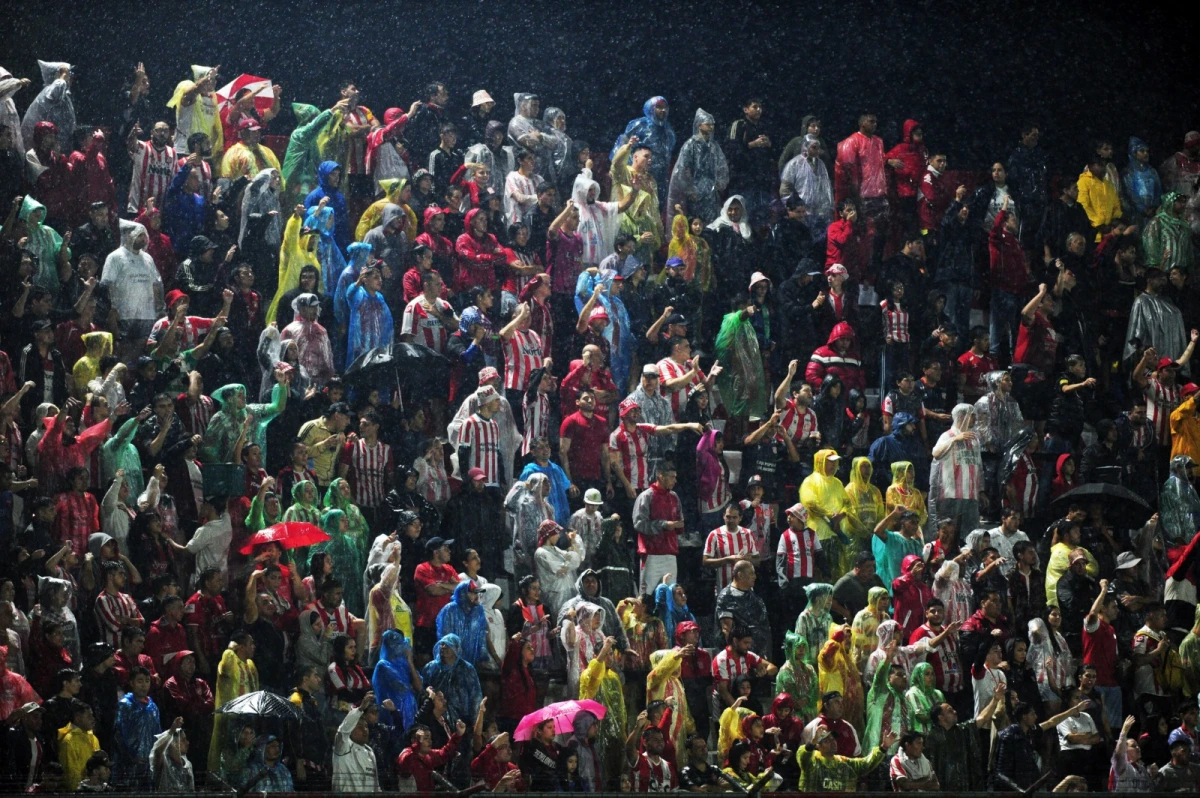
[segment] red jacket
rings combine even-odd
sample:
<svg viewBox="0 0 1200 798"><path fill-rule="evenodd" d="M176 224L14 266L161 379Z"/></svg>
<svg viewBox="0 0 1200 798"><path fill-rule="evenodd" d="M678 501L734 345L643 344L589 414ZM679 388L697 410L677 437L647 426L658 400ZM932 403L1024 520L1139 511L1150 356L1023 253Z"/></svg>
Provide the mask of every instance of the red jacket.
<svg viewBox="0 0 1200 798"><path fill-rule="evenodd" d="M950 186L949 181L944 173L936 173L931 168L927 168L919 188L918 212L921 228L936 233L940 228L943 218L953 199L954 191Z"/></svg>
<svg viewBox="0 0 1200 798"><path fill-rule="evenodd" d="M898 196L903 199L909 199L917 196L919 183L926 168L928 153L924 143L913 144L912 139L913 131L922 126L917 120L907 119L903 126L903 140L885 154L885 160L897 159L904 162L904 166L892 170Z"/></svg>
<svg viewBox="0 0 1200 798"><path fill-rule="evenodd" d="M829 226L827 231L826 268L835 263L840 263L847 269L850 281L861 282L867 277L867 270L872 254L872 242L865 225L858 226L845 220L839 219Z"/></svg>
<svg viewBox="0 0 1200 798"><path fill-rule="evenodd" d="M473 287L484 287L493 291L497 288L496 267L505 263L505 256L502 248L493 234L487 232L483 239L476 239L471 232L473 219L481 211L477 207L466 213L465 224L467 231L458 237L455 247L456 255L455 288L457 292L464 292Z"/></svg>
<svg viewBox="0 0 1200 798"><path fill-rule="evenodd" d="M832 330L826 344L814 350L805 373L805 380L817 391L820 387L822 382L827 374L834 374L842 380L845 392L851 389L865 390L865 379L853 329L847 322L839 322ZM833 343L844 338L850 338L851 346L844 355L837 352Z"/></svg>
<svg viewBox="0 0 1200 798"><path fill-rule="evenodd" d="M146 635L144 653L150 657L159 673L173 673L175 668L175 660L179 653L189 649L186 628L182 622L170 627L161 618L151 623Z"/></svg>
<svg viewBox="0 0 1200 798"><path fill-rule="evenodd" d="M1011 294L1019 294L1027 287L1029 277L1026 261L1017 236L1009 232L1004 225L1008 215L1008 211L1001 211L997 215L989 235L989 244L991 288L1005 291Z"/></svg>
<svg viewBox="0 0 1200 798"><path fill-rule="evenodd" d="M416 783L417 793L432 793L436 790L432 773L443 766L454 756L460 737L456 734L451 736L447 744L442 749L434 749L426 754L419 754L417 742L403 750L397 758L397 774L401 776L411 776Z"/></svg>
<svg viewBox="0 0 1200 798"><path fill-rule="evenodd" d="M523 661L522 652L525 640L509 640L503 663L501 677L504 702L499 706L498 713L500 717L518 720L538 708L536 685L530 671Z"/></svg>
<svg viewBox="0 0 1200 798"><path fill-rule="evenodd" d="M912 572L916 564L922 561L919 555L909 554L902 561L902 575L894 579L891 586L895 620L902 628L901 640L908 640L924 624L925 605L933 596L931 588Z"/></svg>
<svg viewBox="0 0 1200 798"><path fill-rule="evenodd" d="M170 285L174 278L178 265L173 245L169 237L161 232L161 210L156 208L152 214L144 210L134 220L145 227L148 234L148 243L146 251L153 259L164 285ZM156 218L160 222L159 226L155 227L153 222Z"/></svg>
<svg viewBox="0 0 1200 798"><path fill-rule="evenodd" d="M493 790L505 774L519 768L512 762L498 762L496 749L489 743L471 763L470 770L472 777L481 779L486 783L488 790ZM518 777L513 785L513 792L526 792L527 788L526 783L523 777ZM506 690L506 702L508 698Z"/></svg>
<svg viewBox="0 0 1200 798"><path fill-rule="evenodd" d="M73 190L70 217L72 226L81 225L88 220L90 203L102 200L114 214L117 204L115 187L103 152L105 148L105 137L102 131L96 130L93 135L85 151L77 151L71 154L68 162Z"/></svg>

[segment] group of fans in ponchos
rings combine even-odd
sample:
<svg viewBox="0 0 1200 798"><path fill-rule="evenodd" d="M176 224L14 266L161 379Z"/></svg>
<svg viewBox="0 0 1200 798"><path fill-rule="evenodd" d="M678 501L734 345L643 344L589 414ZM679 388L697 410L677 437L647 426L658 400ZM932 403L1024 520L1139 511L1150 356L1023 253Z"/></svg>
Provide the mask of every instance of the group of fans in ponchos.
<svg viewBox="0 0 1200 798"><path fill-rule="evenodd" d="M328 108L282 101L284 88L261 80L224 97L218 68L199 66L162 97L138 63L108 119L77 122L71 64L39 61L43 88L0 69L0 437L0 763L10 792L193 791L197 784L244 791L433 792L483 784L488 791L1191 791L1200 786L1200 614L1197 610L1200 426L1190 369L1200 319L1192 274L1200 225L1200 132L1155 166L1143 140L1130 137L1127 158L1102 138L1053 170L1031 121L986 174L948 171L944 134L906 120L900 141L886 151L872 113L832 146L817 114L773 122L756 96L725 121L697 108L690 135L676 135L667 98L651 97L606 152L570 135L566 113L520 91L507 122L487 89L456 97L435 81L414 104L373 114L351 81L339 85ZM548 703L594 700L557 723L539 715Z"/></svg>

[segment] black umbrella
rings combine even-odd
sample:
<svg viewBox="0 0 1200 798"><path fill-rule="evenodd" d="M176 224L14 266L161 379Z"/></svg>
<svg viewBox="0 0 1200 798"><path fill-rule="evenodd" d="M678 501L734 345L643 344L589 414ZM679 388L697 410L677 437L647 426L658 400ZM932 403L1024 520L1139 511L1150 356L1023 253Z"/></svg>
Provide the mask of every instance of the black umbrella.
<svg viewBox="0 0 1200 798"><path fill-rule="evenodd" d="M264 691L258 691L245 694L226 703L215 711L219 714L230 716L255 716L265 718L273 718L287 720L297 720L301 718L300 710L288 700L278 695Z"/></svg>
<svg viewBox="0 0 1200 798"><path fill-rule="evenodd" d="M1090 482L1068 491L1053 501L1051 507L1064 516L1070 504L1099 502L1106 508L1106 516L1111 520L1121 519L1128 527L1141 527L1154 511L1143 497L1120 485L1098 482Z"/></svg>
<svg viewBox="0 0 1200 798"><path fill-rule="evenodd" d="M400 343L368 350L353 361L345 371L343 378L349 384L390 386L395 385L412 390L426 386L443 384L448 380L449 359L429 348L420 344Z"/></svg>

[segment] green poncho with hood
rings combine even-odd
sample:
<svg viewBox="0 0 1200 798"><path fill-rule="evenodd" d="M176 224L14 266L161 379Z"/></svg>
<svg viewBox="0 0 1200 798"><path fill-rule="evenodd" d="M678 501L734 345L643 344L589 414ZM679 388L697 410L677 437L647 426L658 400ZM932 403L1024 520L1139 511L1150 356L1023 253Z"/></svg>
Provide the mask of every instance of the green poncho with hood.
<svg viewBox="0 0 1200 798"><path fill-rule="evenodd" d="M107 482L112 479L118 470L125 469L124 483L129 487L131 496L138 497L145 488L140 455L133 441L140 425L136 416L126 420L113 436L104 442L101 447L101 457L102 479Z"/></svg>
<svg viewBox="0 0 1200 798"><path fill-rule="evenodd" d="M361 550L353 537L341 529L342 521L348 518L345 512L338 509L329 509L322 514L320 526L331 538L327 541L315 544L309 548L310 568L312 555L323 552L333 556L332 575L343 585L343 600L349 611L357 617L365 617L363 602L363 575L365 563Z"/></svg>
<svg viewBox="0 0 1200 798"><path fill-rule="evenodd" d="M833 585L818 582L809 584L804 587L807 598L807 604L796 620L795 632L805 637L807 644L806 661L815 667L817 653L819 653L827 640L832 619L830 611L832 602Z"/></svg>
<svg viewBox="0 0 1200 798"><path fill-rule="evenodd" d="M36 269L32 277L33 284L47 289L57 298L61 286L57 263L58 255L64 241L57 231L43 223L46 216L46 207L31 196L25 195L19 213L19 218L25 222L28 240L25 247L36 259ZM71 256L68 248L67 253L68 260Z"/></svg>
<svg viewBox="0 0 1200 798"><path fill-rule="evenodd" d="M292 486L291 495L293 503L286 510L283 518L284 522L295 521L309 523L319 526L321 521L321 512L317 504L318 488L316 484L307 480L297 482Z"/></svg>
<svg viewBox="0 0 1200 798"><path fill-rule="evenodd" d="M889 678L892 662L886 661L880 664L872 678L866 702L866 715L863 748L867 750L878 747L885 726L899 737L912 726L905 700L905 688L894 688L891 684ZM895 753L899 743L893 743L888 750L889 754Z"/></svg>
<svg viewBox="0 0 1200 798"><path fill-rule="evenodd" d="M1200 497L1192 483L1189 471L1193 464L1192 458L1187 455L1177 455L1170 460L1170 474L1160 490L1159 497L1160 528L1168 545L1181 545L1191 540L1200 521Z"/></svg>
<svg viewBox="0 0 1200 798"><path fill-rule="evenodd" d="M768 390L762 363L762 357L754 327L744 309L739 309L725 315L715 342L715 355L724 368L717 379L722 398L732 415L740 417L763 417L766 412Z"/></svg>
<svg viewBox="0 0 1200 798"><path fill-rule="evenodd" d="M910 677L910 685L905 695L905 702L909 717L910 728L923 734L928 732L931 725L930 712L934 706L945 702L945 697L941 690L931 686L926 686L925 679L927 674L933 674L933 666L927 662L922 662L913 667Z"/></svg>
<svg viewBox="0 0 1200 798"><path fill-rule="evenodd" d="M227 463L233 460L234 446L241 434L244 423L250 418L250 426L243 445L255 444L259 446L263 462L267 461L266 430L271 421L285 410L288 392L287 387L277 383L272 390L272 402L268 404L245 404L247 393L245 386L240 384L232 384L221 387L212 393L212 398L221 404L221 410L214 414L207 428L200 450L202 461L209 463ZM234 407L234 400L238 395L242 401L241 407Z"/></svg>
<svg viewBox="0 0 1200 798"><path fill-rule="evenodd" d="M787 660L777 673L775 685L775 694L786 693L791 695L795 704L795 713L802 723L806 723L817 715L819 698L819 686L818 674L809 660L816 657L810 657L807 639L802 635L790 630L786 633L784 645Z"/></svg>
<svg viewBox="0 0 1200 798"><path fill-rule="evenodd" d="M1177 266L1187 274L1194 264L1195 258L1190 228L1186 220L1175 213L1174 202L1182 196L1174 192L1170 192L1163 196L1158 212L1146 225L1142 237L1142 243L1145 254L1145 260L1148 267L1161 269L1165 272Z"/></svg>
<svg viewBox="0 0 1200 798"><path fill-rule="evenodd" d="M288 201L284 207L290 207L305 198L309 192L317 187L317 165L328 157L337 159L344 148L345 132L342 111L331 109L321 111L313 105L295 102L291 105L297 126L290 137L281 170Z"/></svg>
<svg viewBox="0 0 1200 798"><path fill-rule="evenodd" d="M349 484L346 479L338 477L331 482L323 498L322 506L324 510L335 509L340 510L345 513L349 523L348 533L358 548L365 569L366 563L366 556L371 544L369 526L358 507L347 497L341 496L341 484Z"/></svg>

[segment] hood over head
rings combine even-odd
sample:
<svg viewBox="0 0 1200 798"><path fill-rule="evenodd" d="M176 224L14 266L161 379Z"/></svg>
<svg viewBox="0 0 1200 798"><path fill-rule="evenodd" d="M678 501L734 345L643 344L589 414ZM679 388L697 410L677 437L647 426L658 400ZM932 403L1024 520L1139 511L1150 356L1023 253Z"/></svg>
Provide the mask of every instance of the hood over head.
<svg viewBox="0 0 1200 798"><path fill-rule="evenodd" d="M65 67L69 70L73 69L72 65L66 62L43 61L39 59L38 64L43 83L47 86L51 84L57 79L59 70Z"/></svg>
<svg viewBox="0 0 1200 798"><path fill-rule="evenodd" d="M869 458L864 456L853 458L850 471L850 479L851 485L861 490L865 489L870 483L873 472L873 466Z"/></svg>
<svg viewBox="0 0 1200 798"><path fill-rule="evenodd" d="M578 627L586 630L590 630L590 623L593 617L599 617L600 621L599 628L602 629L606 618L606 613L604 609L597 604L588 601L584 601L576 605L575 610L575 622Z"/></svg>
<svg viewBox="0 0 1200 798"><path fill-rule="evenodd" d="M590 170L584 168L576 177L572 189L572 197L577 208L586 209L588 204L587 199L592 187L598 191L597 200L599 199L599 185L591 176Z"/></svg>
<svg viewBox="0 0 1200 798"><path fill-rule="evenodd" d="M715 126L715 120L714 116L701 108L697 108L693 121L693 136L700 136L700 126L703 124L710 124Z"/></svg>
<svg viewBox="0 0 1200 798"><path fill-rule="evenodd" d="M669 118L669 105L665 97L661 96L655 96L648 99L643 105L643 116L653 124L666 124ZM660 103L667 105L668 111L660 123L655 114L655 109Z"/></svg>
<svg viewBox="0 0 1200 798"><path fill-rule="evenodd" d="M293 102L291 107L298 126L302 126L307 124L313 120L320 112L316 106L309 104L297 102Z"/></svg>
<svg viewBox="0 0 1200 798"><path fill-rule="evenodd" d="M993 391L997 391L1001 380L1005 375L1009 373L1007 370L996 370L987 373L985 377L989 390Z"/></svg>
<svg viewBox="0 0 1200 798"><path fill-rule="evenodd" d="M381 215L381 221L380 226L385 232L391 224L396 221L407 222L406 214L401 206L394 203L389 203L384 206Z"/></svg>
<svg viewBox="0 0 1200 798"><path fill-rule="evenodd" d="M966 403L958 403L951 409L952 427L956 432L962 432L970 430L973 426L975 415L975 410L973 405Z"/></svg>
<svg viewBox="0 0 1200 798"><path fill-rule="evenodd" d="M896 461L891 464L890 468L892 475L892 485L907 485L911 484L914 477L913 464L908 461Z"/></svg>
<svg viewBox="0 0 1200 798"><path fill-rule="evenodd" d="M911 119L907 119L903 124L903 141L908 144L912 144L912 139L913 131L918 128L922 127L919 121Z"/></svg>
<svg viewBox="0 0 1200 798"><path fill-rule="evenodd" d="M852 344L856 344L856 334L853 328L848 322L842 321L834 325L827 340L827 346L831 347L839 340L846 338L850 339Z"/></svg>
<svg viewBox="0 0 1200 798"><path fill-rule="evenodd" d="M867 606L874 611L879 611L882 602L890 597L890 595L887 588L877 586L869 589L868 591Z"/></svg>
<svg viewBox="0 0 1200 798"><path fill-rule="evenodd" d="M336 161L328 160L320 163L317 170L317 174L321 188L327 192L340 191L340 186L336 188L332 187L327 184L327 180L330 174L335 170L341 170L341 165Z"/></svg>
<svg viewBox="0 0 1200 798"><path fill-rule="evenodd" d="M1131 136L1128 145L1128 153L1130 166L1133 168L1138 168L1138 163L1135 155L1138 150L1150 150L1145 141L1135 136Z"/></svg>
<svg viewBox="0 0 1200 798"><path fill-rule="evenodd" d="M146 227L142 223L119 219L119 229L121 237L121 243L122 247L133 250L132 241L139 234L146 236L148 241L148 232Z"/></svg>
<svg viewBox="0 0 1200 798"><path fill-rule="evenodd" d="M907 412L902 411L895 414L892 425L893 430L892 435L898 435L903 428L907 426L915 426L917 422L916 418Z"/></svg>
<svg viewBox="0 0 1200 798"><path fill-rule="evenodd" d="M1177 455L1171 458L1170 465L1170 470L1172 475L1184 480L1189 480L1188 469L1193 465L1193 461L1191 457L1187 455Z"/></svg>
<svg viewBox="0 0 1200 798"><path fill-rule="evenodd" d="M902 631L900 625L894 620L889 619L881 621L876 630L877 640L877 649L881 651L886 650L887 646L894 640L898 640Z"/></svg>
<svg viewBox="0 0 1200 798"><path fill-rule="evenodd" d="M747 218L746 202L743 196L739 194L733 194L726 199L718 216L713 222L707 225L707 229L718 231L725 227L734 230L740 234L744 240L749 241L752 233ZM728 216L729 209L734 202L738 202L742 208L742 214L740 220L735 224Z"/></svg>
<svg viewBox="0 0 1200 798"><path fill-rule="evenodd" d="M903 558L901 568L902 574L909 575L913 572L918 563L923 564L923 561L919 555L915 554L908 554Z"/></svg>

